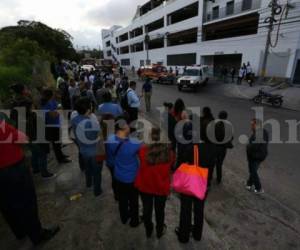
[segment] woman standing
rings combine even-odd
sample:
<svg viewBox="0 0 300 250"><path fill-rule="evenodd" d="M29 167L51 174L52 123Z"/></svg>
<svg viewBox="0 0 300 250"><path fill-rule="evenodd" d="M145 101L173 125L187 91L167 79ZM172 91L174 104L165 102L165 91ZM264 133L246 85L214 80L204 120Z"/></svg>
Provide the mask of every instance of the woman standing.
<svg viewBox="0 0 300 250"><path fill-rule="evenodd" d="M140 163L140 168L135 183L135 185L138 189L140 191L143 204L143 219L147 237L150 238L153 232L152 214L154 205L156 218L156 229L157 237L161 238L165 232L166 226L164 222L165 216L165 206L167 197L170 193L170 177L171 167L174 158L169 144L163 143L160 142L160 138L161 132L159 128L152 128L151 134L152 144L146 145L142 147L139 153Z"/></svg>
<svg viewBox="0 0 300 250"><path fill-rule="evenodd" d="M195 197L183 194L180 194L180 220L179 227L174 231L177 235L178 239L181 243L189 243L190 234L192 233L194 240L201 241L203 228L204 214L204 206L205 200L201 200ZM194 143L184 144L178 143L177 160L178 164L187 163L193 164L194 160ZM199 160L200 166L205 167L210 166L214 162L214 158L209 151L210 149L205 142L198 145L199 151ZM192 125L191 121L186 120L183 129L183 137L188 141L192 139ZM194 222L192 225L192 211L194 214Z"/></svg>

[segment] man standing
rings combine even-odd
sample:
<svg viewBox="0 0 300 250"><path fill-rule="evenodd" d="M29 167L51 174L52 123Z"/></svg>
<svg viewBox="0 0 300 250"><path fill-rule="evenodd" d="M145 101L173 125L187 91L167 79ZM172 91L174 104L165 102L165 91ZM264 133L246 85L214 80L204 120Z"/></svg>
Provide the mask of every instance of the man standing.
<svg viewBox="0 0 300 250"><path fill-rule="evenodd" d="M146 81L143 86L142 91L142 97L143 95L145 99L146 111L146 112L150 112L151 108L151 103L152 91L152 87L151 80L148 78L147 77Z"/></svg>
<svg viewBox="0 0 300 250"><path fill-rule="evenodd" d="M136 82L132 81L131 81L128 88L127 93L128 106L129 110L128 109L129 119L129 123L130 123L137 120L138 118L138 113L140 106L140 100L135 91L136 89Z"/></svg>
<svg viewBox="0 0 300 250"><path fill-rule="evenodd" d="M260 165L266 158L268 154L268 146L269 136L267 131L263 128L262 121L257 119L253 119L251 124L252 134L249 140L247 147L247 155L249 170L249 178L246 185L246 190L252 191L256 194L260 194L264 193L261 184L260 179L258 175L258 170ZM254 185L254 190L253 188Z"/></svg>
<svg viewBox="0 0 300 250"><path fill-rule="evenodd" d="M17 239L21 240L28 236L34 245L39 245L53 238L59 231L58 225L50 229L43 229L41 225L38 213L37 199L34 184L29 169L25 164L24 157L25 157L22 145L28 142L26 135L9 124L5 120L0 120L0 125L2 129L0 131L0 150L1 154L0 161L0 210L4 218L10 227Z"/></svg>

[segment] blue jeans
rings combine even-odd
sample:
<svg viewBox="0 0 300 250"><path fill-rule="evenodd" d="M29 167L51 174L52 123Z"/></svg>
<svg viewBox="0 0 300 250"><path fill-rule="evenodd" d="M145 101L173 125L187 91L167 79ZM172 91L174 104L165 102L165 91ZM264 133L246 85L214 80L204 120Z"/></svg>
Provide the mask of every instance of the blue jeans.
<svg viewBox="0 0 300 250"><path fill-rule="evenodd" d="M259 176L257 172L261 162L253 160L249 160L248 164L249 168L249 178L247 182L247 185L250 186L254 185L256 190L261 190L261 185Z"/></svg>
<svg viewBox="0 0 300 250"><path fill-rule="evenodd" d="M96 156L86 156L82 155L82 161L84 165L86 178L86 186L88 187L92 187L93 185L95 197L96 196L99 196L102 192L102 186L101 188L102 180L102 172L103 162L100 162L100 163L96 161Z"/></svg>

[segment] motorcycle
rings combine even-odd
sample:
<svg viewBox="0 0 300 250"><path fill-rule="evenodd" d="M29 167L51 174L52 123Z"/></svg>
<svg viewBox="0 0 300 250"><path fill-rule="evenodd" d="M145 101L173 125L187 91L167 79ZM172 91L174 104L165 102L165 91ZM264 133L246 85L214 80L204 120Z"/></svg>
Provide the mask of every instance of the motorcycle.
<svg viewBox="0 0 300 250"><path fill-rule="evenodd" d="M283 102L283 96L279 95L275 95L267 92L261 89L260 91L259 89L259 94L253 98L253 101L257 104L262 104L263 102L271 104L274 107L278 107L278 108L282 106Z"/></svg>

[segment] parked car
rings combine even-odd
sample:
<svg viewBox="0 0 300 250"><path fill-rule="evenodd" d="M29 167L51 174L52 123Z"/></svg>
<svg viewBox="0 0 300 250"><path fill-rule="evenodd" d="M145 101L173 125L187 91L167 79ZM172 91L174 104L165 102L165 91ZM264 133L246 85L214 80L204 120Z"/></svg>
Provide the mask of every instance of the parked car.
<svg viewBox="0 0 300 250"><path fill-rule="evenodd" d="M205 86L207 83L209 79L209 67L207 66L194 66L190 67L187 67L182 76L177 81L178 90L181 91L186 88L188 89L192 89L197 92L200 86Z"/></svg>

